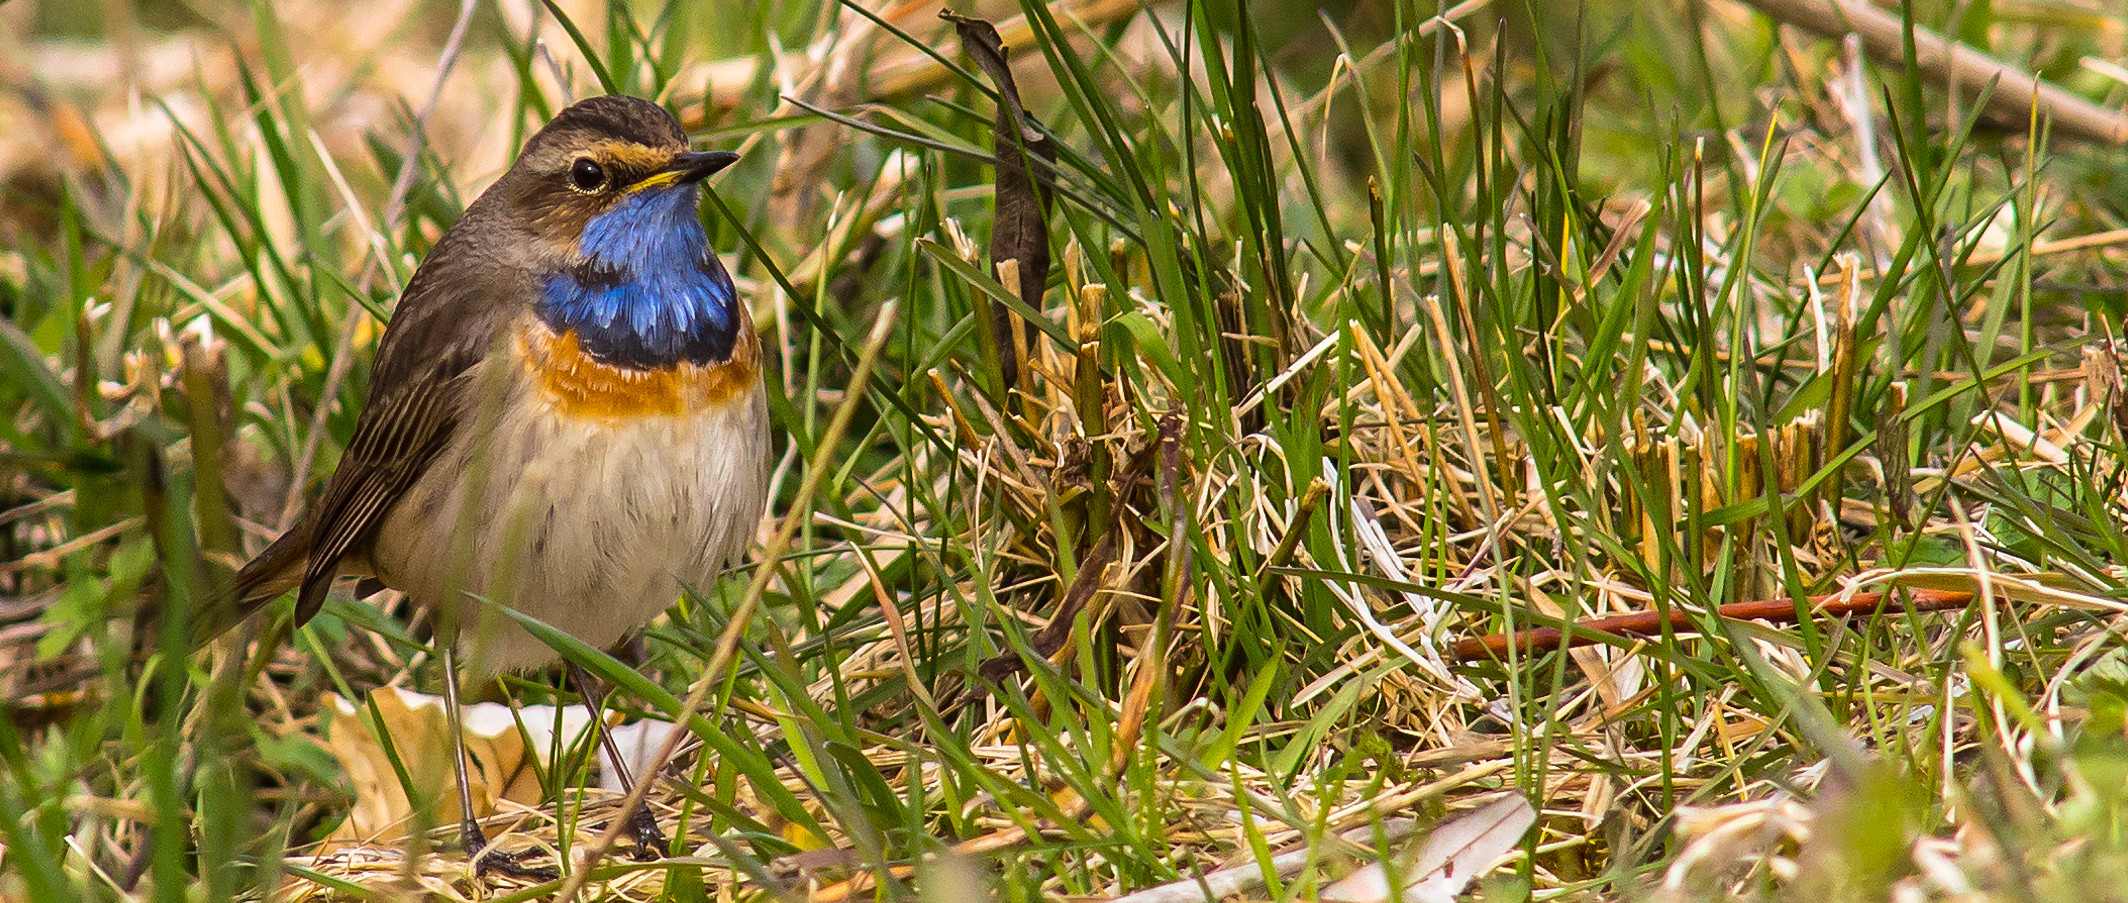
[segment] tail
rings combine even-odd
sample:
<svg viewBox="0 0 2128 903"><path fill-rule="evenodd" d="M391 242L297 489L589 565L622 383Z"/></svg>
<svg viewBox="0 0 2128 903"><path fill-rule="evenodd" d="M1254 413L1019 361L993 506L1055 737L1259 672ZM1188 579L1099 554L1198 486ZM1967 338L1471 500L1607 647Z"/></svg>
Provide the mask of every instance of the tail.
<svg viewBox="0 0 2128 903"><path fill-rule="evenodd" d="M196 613L192 631L194 646L202 645L243 621L262 607L302 583L308 563L310 547L308 525L298 523L240 569L232 580L226 593L217 594Z"/></svg>

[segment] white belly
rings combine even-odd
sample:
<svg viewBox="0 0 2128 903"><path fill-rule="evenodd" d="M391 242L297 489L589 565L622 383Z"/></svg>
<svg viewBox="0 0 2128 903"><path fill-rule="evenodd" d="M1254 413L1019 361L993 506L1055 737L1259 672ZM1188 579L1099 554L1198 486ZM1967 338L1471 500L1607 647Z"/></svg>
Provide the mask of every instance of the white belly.
<svg viewBox="0 0 2128 903"><path fill-rule="evenodd" d="M441 640L455 634L469 672L484 674L541 667L558 660L554 652L492 606L509 606L603 649L673 605L683 588L706 588L752 539L764 506L769 452L765 398L758 382L730 402L690 413L625 418L581 417L558 411L529 384L514 385L515 400L504 413L469 412L456 439L388 515L374 546L373 562L379 577L429 611ZM474 423L494 422L493 432L483 444Z"/></svg>

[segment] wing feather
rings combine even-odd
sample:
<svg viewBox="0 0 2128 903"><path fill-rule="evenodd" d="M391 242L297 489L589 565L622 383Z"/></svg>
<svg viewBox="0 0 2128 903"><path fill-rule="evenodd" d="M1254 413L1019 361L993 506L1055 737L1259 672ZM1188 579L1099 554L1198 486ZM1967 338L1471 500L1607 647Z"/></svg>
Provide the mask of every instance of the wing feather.
<svg viewBox="0 0 2128 903"><path fill-rule="evenodd" d="M365 552L393 507L409 492L461 428L482 362L496 346L502 328L520 308L504 299L529 296L530 285L468 270L488 269L471 260L468 266L448 267L423 266L409 285L380 344L369 399L338 468L308 519L309 552L294 617L298 626L316 614L347 556ZM455 231L440 243L430 259L445 253Z"/></svg>
<svg viewBox="0 0 2128 903"><path fill-rule="evenodd" d="M539 290L529 255L538 242L505 217L497 188L491 188L443 235L408 284L378 345L367 402L340 465L305 518L239 571L223 604L202 621L216 633L293 587L299 590L295 621L299 626L317 613L346 558L364 555L384 521L463 427L481 367L507 325L524 312Z"/></svg>

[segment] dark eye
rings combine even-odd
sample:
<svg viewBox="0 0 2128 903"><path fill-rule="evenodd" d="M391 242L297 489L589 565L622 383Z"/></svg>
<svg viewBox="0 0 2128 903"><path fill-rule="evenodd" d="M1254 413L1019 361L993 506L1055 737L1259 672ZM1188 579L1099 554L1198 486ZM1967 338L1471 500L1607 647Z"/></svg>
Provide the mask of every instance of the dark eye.
<svg viewBox="0 0 2128 903"><path fill-rule="evenodd" d="M598 190L606 184L607 178L605 171L599 164L589 158L579 158L573 164L570 173L571 182L578 190L589 192Z"/></svg>

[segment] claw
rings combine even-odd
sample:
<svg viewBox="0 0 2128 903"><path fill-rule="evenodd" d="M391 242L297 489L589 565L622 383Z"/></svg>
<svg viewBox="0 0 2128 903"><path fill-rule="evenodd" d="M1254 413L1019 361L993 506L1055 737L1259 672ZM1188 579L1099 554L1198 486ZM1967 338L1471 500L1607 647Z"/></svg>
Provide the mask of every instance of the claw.
<svg viewBox="0 0 2128 903"><path fill-rule="evenodd" d="M561 873L555 868L543 866L529 866L522 863L520 854L491 847L477 824L469 821L462 826L464 844L476 878L498 875L534 883L542 883L559 879Z"/></svg>
<svg viewBox="0 0 2128 903"><path fill-rule="evenodd" d="M634 857L639 862L654 861L663 858L669 846L669 841L657 822L649 805L645 803L636 807L631 817L630 830L637 846Z"/></svg>
<svg viewBox="0 0 2128 903"><path fill-rule="evenodd" d="M542 883L558 879L561 873L555 868L524 866L516 854L491 848L477 821L469 787L468 760L464 742L464 730L457 689L458 670L455 655L455 646L447 643L442 648L442 662L446 677L444 684L447 717L454 749L454 767L461 813L461 837L477 878L498 874L521 880Z"/></svg>
<svg viewBox="0 0 2128 903"><path fill-rule="evenodd" d="M559 870L549 866L530 866L522 864L520 854L497 849L473 856L474 873L476 877L485 878L493 874L531 883L546 883L560 878Z"/></svg>
<svg viewBox="0 0 2128 903"><path fill-rule="evenodd" d="M611 773L617 776L624 792L634 789L634 781L625 759L606 726L603 716L604 693L596 679L574 662L567 664L570 679L576 686L579 695L594 714L592 721ZM649 804L646 800L638 805L631 814L629 829L637 847L633 857L642 863L662 858L670 843L659 826Z"/></svg>

